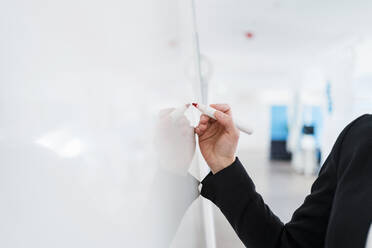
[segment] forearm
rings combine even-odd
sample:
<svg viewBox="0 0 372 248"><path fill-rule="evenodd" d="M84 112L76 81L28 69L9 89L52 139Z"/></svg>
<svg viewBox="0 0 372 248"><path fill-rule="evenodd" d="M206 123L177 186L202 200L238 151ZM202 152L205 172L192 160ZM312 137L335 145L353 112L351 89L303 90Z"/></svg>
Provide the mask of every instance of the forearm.
<svg viewBox="0 0 372 248"><path fill-rule="evenodd" d="M284 227L283 223L274 215L266 205L259 194L255 190L254 184L242 165L237 158L234 163L228 167L214 175L210 173L202 182L203 185L201 195L215 203L226 217L244 244L249 247L264 247L266 248L277 247Z"/></svg>

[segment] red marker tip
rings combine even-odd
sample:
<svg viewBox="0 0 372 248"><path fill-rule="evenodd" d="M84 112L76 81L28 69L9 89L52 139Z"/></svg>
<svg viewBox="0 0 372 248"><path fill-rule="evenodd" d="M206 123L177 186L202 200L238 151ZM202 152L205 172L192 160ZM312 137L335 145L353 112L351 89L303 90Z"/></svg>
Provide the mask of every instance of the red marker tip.
<svg viewBox="0 0 372 248"><path fill-rule="evenodd" d="M198 104L196 103L192 103L193 106L197 108Z"/></svg>

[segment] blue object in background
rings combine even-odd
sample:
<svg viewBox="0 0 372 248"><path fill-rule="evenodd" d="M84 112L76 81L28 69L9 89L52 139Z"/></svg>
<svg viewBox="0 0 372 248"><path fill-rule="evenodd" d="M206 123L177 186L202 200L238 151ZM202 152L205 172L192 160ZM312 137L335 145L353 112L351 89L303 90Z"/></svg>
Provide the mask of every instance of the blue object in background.
<svg viewBox="0 0 372 248"><path fill-rule="evenodd" d="M271 107L271 132L270 155L270 159L275 160L291 160L291 154L287 150L288 128L288 116L287 111L288 107L284 105L275 105Z"/></svg>
<svg viewBox="0 0 372 248"><path fill-rule="evenodd" d="M310 122L304 123L302 124L305 126L309 126L313 127L314 131L313 135L315 140L315 143L317 151L318 163L320 163L321 159L321 134L323 126L323 119L322 110L320 106L314 106L309 105L305 106L304 111L302 114L302 119L304 120L306 115L310 114L311 118Z"/></svg>
<svg viewBox="0 0 372 248"><path fill-rule="evenodd" d="M331 114L333 110L333 104L331 90L331 85L330 81L327 81L326 88L327 105L328 107L328 113Z"/></svg>
<svg viewBox="0 0 372 248"><path fill-rule="evenodd" d="M306 105L302 114L302 120L306 120L305 119L305 116L310 114L311 118L311 120L305 123L303 121L303 125L310 126L314 127L314 136L316 143L317 148L321 147L320 146L320 141L321 143L320 137L323 126L323 119L322 110L320 106L315 106L307 105L307 107Z"/></svg>
<svg viewBox="0 0 372 248"><path fill-rule="evenodd" d="M288 123L287 106L281 105L275 105L271 107L271 140L276 141L286 141L288 137Z"/></svg>
<svg viewBox="0 0 372 248"><path fill-rule="evenodd" d="M318 148L320 148L320 141L321 143L320 137L322 129L322 122L323 120L322 111L321 107L317 106L313 106L311 111L312 111L313 122L314 130L314 135L316 142L317 149Z"/></svg>

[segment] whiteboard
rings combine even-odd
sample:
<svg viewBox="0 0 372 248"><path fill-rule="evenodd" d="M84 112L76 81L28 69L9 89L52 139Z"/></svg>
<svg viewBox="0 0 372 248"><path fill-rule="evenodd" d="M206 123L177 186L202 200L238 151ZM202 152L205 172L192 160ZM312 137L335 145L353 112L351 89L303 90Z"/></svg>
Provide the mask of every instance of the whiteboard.
<svg viewBox="0 0 372 248"><path fill-rule="evenodd" d="M152 1L148 0L128 1L67 0L63 1L25 0L0 2L0 243L0 247L206 247L204 215L198 189L198 181L187 172L189 166L198 168L198 158L194 155L195 144L192 126L195 114L190 113L175 126L169 120L169 107L179 107L188 102L200 100L200 86L190 69L194 67L192 30L190 16L190 3L183 1Z"/></svg>

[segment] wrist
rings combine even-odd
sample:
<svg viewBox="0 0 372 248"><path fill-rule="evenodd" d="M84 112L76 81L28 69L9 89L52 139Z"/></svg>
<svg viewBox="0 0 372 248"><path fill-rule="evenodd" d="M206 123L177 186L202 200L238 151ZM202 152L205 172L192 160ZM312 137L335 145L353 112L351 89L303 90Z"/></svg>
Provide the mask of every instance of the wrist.
<svg viewBox="0 0 372 248"><path fill-rule="evenodd" d="M234 155L233 157L220 159L215 165L211 166L210 167L213 174L215 174L224 169L228 167L234 163L236 158Z"/></svg>

